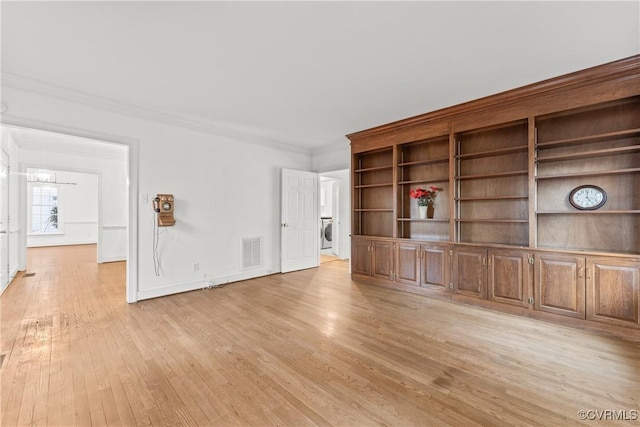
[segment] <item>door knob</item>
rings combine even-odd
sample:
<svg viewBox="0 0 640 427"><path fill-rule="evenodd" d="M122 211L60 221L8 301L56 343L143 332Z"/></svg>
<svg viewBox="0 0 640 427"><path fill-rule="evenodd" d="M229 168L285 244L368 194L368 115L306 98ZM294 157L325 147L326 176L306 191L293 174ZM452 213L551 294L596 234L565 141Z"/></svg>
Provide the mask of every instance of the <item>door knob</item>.
<svg viewBox="0 0 640 427"><path fill-rule="evenodd" d="M282 227L288 227L288 225L289 224L286 223L282 224Z"/></svg>

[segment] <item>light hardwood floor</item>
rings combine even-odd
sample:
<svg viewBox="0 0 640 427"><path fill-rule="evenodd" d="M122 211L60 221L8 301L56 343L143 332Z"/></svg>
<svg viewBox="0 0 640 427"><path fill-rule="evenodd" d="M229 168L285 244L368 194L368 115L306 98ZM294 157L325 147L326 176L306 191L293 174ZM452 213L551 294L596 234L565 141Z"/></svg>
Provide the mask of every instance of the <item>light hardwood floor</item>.
<svg viewBox="0 0 640 427"><path fill-rule="evenodd" d="M36 276L16 279L0 298L2 326L1 426L27 425L78 426L101 425L340 425L344 426L401 425L570 425L579 423L578 410L625 410L628 419L640 408L640 344L532 320L352 282L345 261L329 262L316 269L268 277L131 304L125 304L125 263L96 264L94 245L67 248L30 250L28 270ZM619 425L638 425L638 421L619 421Z"/></svg>

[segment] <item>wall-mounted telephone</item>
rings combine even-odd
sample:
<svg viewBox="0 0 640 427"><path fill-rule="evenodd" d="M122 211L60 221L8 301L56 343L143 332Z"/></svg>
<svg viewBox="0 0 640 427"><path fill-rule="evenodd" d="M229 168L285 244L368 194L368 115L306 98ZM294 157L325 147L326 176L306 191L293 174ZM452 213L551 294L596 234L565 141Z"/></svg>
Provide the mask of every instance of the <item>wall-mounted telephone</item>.
<svg viewBox="0 0 640 427"><path fill-rule="evenodd" d="M171 226L175 225L176 221L173 216L174 208L174 198L172 194L158 194L153 201L154 210L157 214L158 227Z"/></svg>

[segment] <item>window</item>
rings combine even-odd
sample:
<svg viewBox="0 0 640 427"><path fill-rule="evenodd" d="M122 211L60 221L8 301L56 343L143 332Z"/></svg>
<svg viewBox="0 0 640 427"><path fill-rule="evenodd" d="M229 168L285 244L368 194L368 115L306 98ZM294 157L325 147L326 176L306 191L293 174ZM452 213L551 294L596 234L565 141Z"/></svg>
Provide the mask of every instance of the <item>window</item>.
<svg viewBox="0 0 640 427"><path fill-rule="evenodd" d="M31 222L30 229L30 234L59 234L63 231L59 219L59 189L57 185L47 184L31 183L31 211L30 218Z"/></svg>

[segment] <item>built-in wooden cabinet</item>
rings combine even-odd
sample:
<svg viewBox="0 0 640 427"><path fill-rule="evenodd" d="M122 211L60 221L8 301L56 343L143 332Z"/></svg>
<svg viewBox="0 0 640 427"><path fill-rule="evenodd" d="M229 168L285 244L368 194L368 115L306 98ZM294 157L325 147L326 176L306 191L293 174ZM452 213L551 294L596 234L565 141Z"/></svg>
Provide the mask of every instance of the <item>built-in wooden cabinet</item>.
<svg viewBox="0 0 640 427"><path fill-rule="evenodd" d="M456 134L456 216L455 220L458 242L480 243L495 243L524 246L528 244L528 120L521 120L515 122Z"/></svg>
<svg viewBox="0 0 640 427"><path fill-rule="evenodd" d="M640 55L349 135L353 161L353 276L380 278L380 283L415 292L448 296L454 300L555 321L617 333L623 328L639 328L640 201ZM606 203L597 210L577 209L568 201L571 191L583 185L596 185L607 192ZM412 188L442 187L437 197L434 218L419 219L416 201L408 196Z"/></svg>
<svg viewBox="0 0 640 427"><path fill-rule="evenodd" d="M567 254L544 254L536 254L535 261L535 290L534 297L536 310L567 316L579 318L585 318L585 258Z"/></svg>
<svg viewBox="0 0 640 427"><path fill-rule="evenodd" d="M398 203L397 212L397 237L401 238L418 239L434 241L449 241L451 237L449 224L450 220L450 207L448 202L452 193L449 181L450 160L449 153L449 134L401 145L397 149L397 196ZM411 189L422 188L427 189L431 186L442 188L435 200L435 212L433 218L425 219L419 218L416 201L410 198L409 193Z"/></svg>
<svg viewBox="0 0 640 427"><path fill-rule="evenodd" d="M396 274L395 278L396 282L414 286L419 286L439 293L448 294L450 290L450 260L452 252L449 245L434 243L426 243L422 244L418 243L403 241L396 242Z"/></svg>
<svg viewBox="0 0 640 427"><path fill-rule="evenodd" d="M538 248L571 249L627 253L640 253L640 98L636 96L542 116L536 119L536 162L537 200L536 212L538 235ZM605 190L608 196L605 205L596 211L574 209L570 204L566 196L572 189L583 184L597 185Z"/></svg>
<svg viewBox="0 0 640 427"><path fill-rule="evenodd" d="M453 288L454 296L472 297L480 299L484 299L498 303L526 307L530 304L529 296L532 279L532 259L529 252L515 249L503 248L485 248L473 246L456 245L453 254Z"/></svg>
<svg viewBox="0 0 640 427"><path fill-rule="evenodd" d="M486 286L487 280L486 271L487 249L474 247L459 246L454 249L453 260L453 293L478 298L486 298Z"/></svg>
<svg viewBox="0 0 640 427"><path fill-rule="evenodd" d="M586 316L588 320L606 323L614 325L638 327L640 323L640 261L634 261L601 257L588 257L586 263L586 293L587 297Z"/></svg>
<svg viewBox="0 0 640 427"><path fill-rule="evenodd" d="M532 282L533 259L528 251L524 251L511 249L490 249L487 258L487 299L495 302L517 306L526 307L530 304L529 295L530 285Z"/></svg>
<svg viewBox="0 0 640 427"><path fill-rule="evenodd" d="M351 263L352 273L357 275L370 276L372 271L371 267L372 263L371 246L371 240L356 238L352 238Z"/></svg>
<svg viewBox="0 0 640 427"><path fill-rule="evenodd" d="M394 245L393 241L372 239L352 238L352 272L355 274L388 280L392 280L394 276L394 253L393 249Z"/></svg>
<svg viewBox="0 0 640 427"><path fill-rule="evenodd" d="M435 243L423 243L421 246L421 267L420 282L421 286L439 294L447 294L451 289L451 264L450 260L452 256L453 252L450 245Z"/></svg>
<svg viewBox="0 0 640 427"><path fill-rule="evenodd" d="M352 233L356 235L393 237L394 198L393 183L393 149L384 149L371 152L361 153L354 155L352 167L353 173L353 205L354 217Z"/></svg>
<svg viewBox="0 0 640 427"><path fill-rule="evenodd" d="M535 309L543 311L613 325L632 327L640 327L640 261L616 257L586 257L578 255L541 253L536 255L535 282Z"/></svg>
<svg viewBox="0 0 640 427"><path fill-rule="evenodd" d="M402 283L415 286L419 286L421 281L420 274L421 273L420 244L411 242L400 241L396 245L396 281Z"/></svg>

